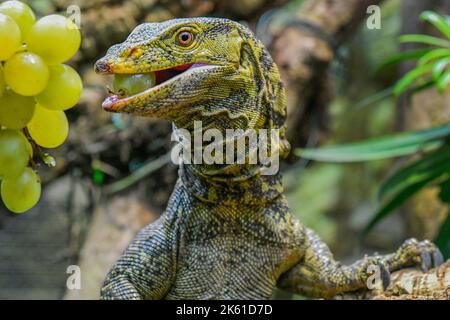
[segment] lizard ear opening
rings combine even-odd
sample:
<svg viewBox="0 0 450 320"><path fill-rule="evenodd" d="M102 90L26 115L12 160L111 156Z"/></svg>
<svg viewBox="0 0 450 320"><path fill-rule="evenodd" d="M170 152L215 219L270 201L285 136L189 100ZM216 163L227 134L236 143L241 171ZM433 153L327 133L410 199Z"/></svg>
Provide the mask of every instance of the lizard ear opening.
<svg viewBox="0 0 450 320"><path fill-rule="evenodd" d="M249 72L253 71L258 86L261 102L268 102L268 98L267 85L265 77L262 71L260 59L262 53L264 49L261 44L256 42L260 42L254 38L249 41L244 40L241 45L240 54L240 66Z"/></svg>
<svg viewBox="0 0 450 320"><path fill-rule="evenodd" d="M285 136L286 126L285 122L286 118L287 105L285 95L285 90L280 78L278 70L270 55L265 49L263 44L258 40L249 32L244 30L241 34L242 41L240 51L240 63L241 67L247 70L253 70L254 78L257 83L259 92L259 98L260 102L263 107L266 114L267 129L279 129L279 146L280 156L285 157L290 153L290 146Z"/></svg>

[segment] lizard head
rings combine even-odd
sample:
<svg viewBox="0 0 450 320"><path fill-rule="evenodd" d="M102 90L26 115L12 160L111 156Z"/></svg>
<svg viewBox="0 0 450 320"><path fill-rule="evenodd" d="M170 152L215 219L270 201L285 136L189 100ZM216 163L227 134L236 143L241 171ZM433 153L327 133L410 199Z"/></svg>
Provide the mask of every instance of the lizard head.
<svg viewBox="0 0 450 320"><path fill-rule="evenodd" d="M156 76L156 85L139 93L125 97L112 94L103 103L103 108L108 111L121 112L170 120L179 128L192 130L194 121L202 121L203 128L230 129L240 129L279 128L284 138L284 122L286 114L285 94L276 66L260 41L256 39L250 30L237 22L219 18L192 18L188 19L174 19L159 23L145 23L136 27L124 42L113 46L108 50L105 56L96 62L95 71L102 74L136 74L154 72ZM288 143L282 138L282 150L287 151Z"/></svg>

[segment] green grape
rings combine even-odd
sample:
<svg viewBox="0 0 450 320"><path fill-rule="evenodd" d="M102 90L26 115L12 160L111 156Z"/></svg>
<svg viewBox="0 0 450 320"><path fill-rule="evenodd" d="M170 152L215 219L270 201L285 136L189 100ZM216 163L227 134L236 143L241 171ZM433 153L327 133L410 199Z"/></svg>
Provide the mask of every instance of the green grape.
<svg viewBox="0 0 450 320"><path fill-rule="evenodd" d="M78 28L71 20L59 15L49 15L38 20L31 29L26 39L27 49L39 55L49 64L59 64L71 58L78 51L81 41L81 37Z"/></svg>
<svg viewBox="0 0 450 320"><path fill-rule="evenodd" d="M22 131L18 131L21 135L22 136L25 143L26 147L27 150L29 155L29 159L32 159L33 157L33 148L29 140L28 139Z"/></svg>
<svg viewBox="0 0 450 320"><path fill-rule="evenodd" d="M50 78L47 87L40 94L35 97L37 102L43 107L54 110L66 110L74 106L78 101L80 97L82 89L82 82L80 77L74 69L66 65L60 64L50 67Z"/></svg>
<svg viewBox="0 0 450 320"><path fill-rule="evenodd" d="M4 75L6 84L9 85L12 90L19 94L26 96L33 96L38 94L46 88L49 77L49 71L47 66L43 60L36 54L28 52L22 52L16 54L6 61L4 68Z"/></svg>
<svg viewBox="0 0 450 320"><path fill-rule="evenodd" d="M15 213L22 213L32 208L39 200L41 193L41 185L39 177L33 170L34 169L27 167L20 176L16 178L6 179L2 181L1 190L1 197L6 207L11 211Z"/></svg>
<svg viewBox="0 0 450 320"><path fill-rule="evenodd" d="M0 65L0 97L2 96L5 89L5 85L3 72L3 68L1 64Z"/></svg>
<svg viewBox="0 0 450 320"><path fill-rule="evenodd" d="M124 94L128 96L136 94L144 91L154 86L155 86L156 82L155 73L151 72L152 73L136 74L115 74L113 83L114 91L118 93L122 92Z"/></svg>
<svg viewBox="0 0 450 320"><path fill-rule="evenodd" d="M20 29L23 39L27 34L31 28L35 21L35 16L31 8L26 4L19 1L13 1L7 1L1 4L0 5L0 13L7 15L14 19Z"/></svg>
<svg viewBox="0 0 450 320"><path fill-rule="evenodd" d="M14 20L10 17L1 13L0 14L0 61L6 60L12 56L16 51L20 49L21 45L21 36L20 29Z"/></svg>
<svg viewBox="0 0 450 320"><path fill-rule="evenodd" d="M29 159L29 156L25 142L19 131L7 129L3 130L0 130L0 179L9 178L13 178L19 176L25 169Z"/></svg>
<svg viewBox="0 0 450 320"><path fill-rule="evenodd" d="M33 97L27 97L19 95L15 93L11 90L6 90L3 95L0 99L0 125L12 129L20 129L26 126L30 121L32 119L35 108L35 103Z"/></svg>
<svg viewBox="0 0 450 320"><path fill-rule="evenodd" d="M30 135L37 144L46 148L55 148L62 144L68 136L69 126L68 121L64 112L59 110L49 110L37 104L34 115L27 127Z"/></svg>

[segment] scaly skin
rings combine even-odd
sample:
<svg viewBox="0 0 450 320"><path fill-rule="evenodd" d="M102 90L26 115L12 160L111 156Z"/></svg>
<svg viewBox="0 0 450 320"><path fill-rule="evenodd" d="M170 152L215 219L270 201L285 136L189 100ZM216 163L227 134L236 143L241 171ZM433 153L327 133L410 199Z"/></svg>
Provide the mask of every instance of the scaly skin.
<svg viewBox="0 0 450 320"><path fill-rule="evenodd" d="M409 240L392 255L367 257L347 267L336 262L328 248L313 231L303 226L290 212L283 191L280 175L261 175L262 163L228 165L180 164L180 175L164 215L141 231L106 277L101 293L102 299L269 299L276 287L313 297L331 298L337 294L365 289L371 266L378 266L385 287L389 281L389 272L408 266L419 265L426 269L443 262L440 253L431 242ZM202 121L203 129L214 128L223 133L227 129L280 129L278 145L281 157L287 154L290 146L284 137L286 112L285 92L276 66L262 44L246 27L230 20L214 18L194 18L139 25L131 34L126 41L110 48L105 56L96 63L96 71L103 74L124 73L139 73L162 70L193 63L206 65L191 69L140 94L119 99L115 96L108 98L103 105L106 110L160 118L173 122L176 127L186 129L193 135L194 120ZM180 45L179 32L188 31L193 35L193 43L187 46Z"/></svg>

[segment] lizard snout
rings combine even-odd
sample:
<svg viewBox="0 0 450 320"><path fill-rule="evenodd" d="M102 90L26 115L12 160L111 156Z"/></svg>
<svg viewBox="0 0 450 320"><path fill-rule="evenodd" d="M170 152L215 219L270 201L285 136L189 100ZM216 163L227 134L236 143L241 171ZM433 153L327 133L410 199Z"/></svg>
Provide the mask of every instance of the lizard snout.
<svg viewBox="0 0 450 320"><path fill-rule="evenodd" d="M101 60L98 60L95 64L95 72L101 74L108 74L112 73L112 69L109 64Z"/></svg>

